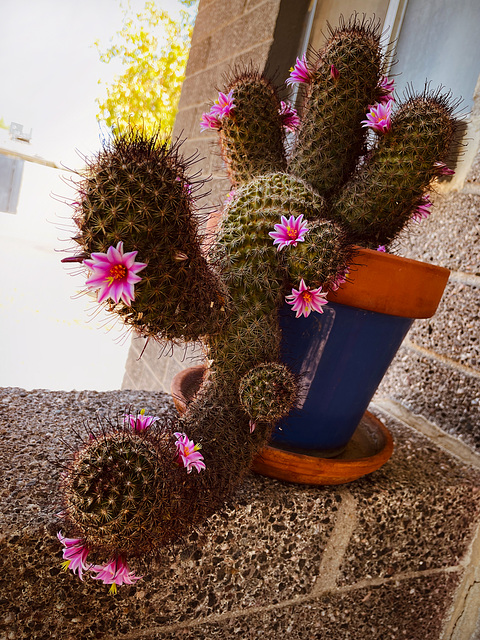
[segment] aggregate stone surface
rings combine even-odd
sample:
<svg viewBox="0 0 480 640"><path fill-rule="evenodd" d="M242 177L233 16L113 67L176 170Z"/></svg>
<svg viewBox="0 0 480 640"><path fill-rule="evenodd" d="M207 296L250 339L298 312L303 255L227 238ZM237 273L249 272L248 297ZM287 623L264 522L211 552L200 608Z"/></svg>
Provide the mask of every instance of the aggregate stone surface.
<svg viewBox="0 0 480 640"><path fill-rule="evenodd" d="M448 195L438 195L433 199L434 205L431 215L420 223L416 224L412 223L399 242L398 253L403 256L443 266L453 270L464 272L475 275L480 275L480 225L479 221L480 201L480 195L453 192Z"/></svg>
<svg viewBox="0 0 480 640"><path fill-rule="evenodd" d="M452 281L448 283L438 309L432 318L415 320L408 334L408 338L420 346L431 350L472 368L480 372L480 288Z"/></svg>
<svg viewBox="0 0 480 640"><path fill-rule="evenodd" d="M278 639L288 632L292 638L434 638L460 576L458 563L466 552L478 514L478 474L415 433L390 424L396 443L395 455L381 470L347 487L320 487L293 485L250 474L232 498L200 529L182 544L168 548L155 565L136 563L134 569L144 578L132 586L122 586L115 597L109 596L107 587L85 576L83 583L70 572L61 571L62 552L56 534L62 524L55 515L59 504L57 485L62 468L53 461L57 455L62 459L86 421L123 412L126 405L160 415L172 412L172 404L167 394L143 392L58 392L0 389L0 611L0 640L26 640L110 638L228 638L232 637ZM311 590L323 582L319 571L326 546L335 544L334 527L346 491L355 498L357 524L336 580L342 590L319 596ZM440 573L423 577L405 578L405 572L423 569ZM368 587L369 575L389 582ZM403 629L414 630L414 618L419 625L414 634L403 636Z"/></svg>
<svg viewBox="0 0 480 640"><path fill-rule="evenodd" d="M196 627L176 630L173 636L171 631L155 633L147 637L152 640L167 640L171 638L180 638L184 640L239 638L243 640L255 640L260 639L279 640L283 638L292 640L438 640L442 627L442 620L448 607L449 596L459 580L456 574L445 575L431 576L423 580L415 579L396 582L378 587L366 588L326 595L317 599L279 609L254 612L248 617L235 619L228 622L214 622Z"/></svg>
<svg viewBox="0 0 480 640"><path fill-rule="evenodd" d="M395 429L395 421L378 412L378 416L394 435L395 447L395 464L387 464L376 472L351 484L349 488L356 501L357 523L344 556L339 584L355 583L360 578L388 577L407 571L425 571L456 565L468 550L476 519L480 518L480 472L473 473L469 468L452 463L452 457L419 433L412 439L410 429Z"/></svg>
<svg viewBox="0 0 480 640"><path fill-rule="evenodd" d="M480 379L456 370L440 362L424 356L406 347L401 347L390 367L379 388L380 393L391 397L404 405L414 413L421 415L448 433L462 440L473 449L480 452Z"/></svg>

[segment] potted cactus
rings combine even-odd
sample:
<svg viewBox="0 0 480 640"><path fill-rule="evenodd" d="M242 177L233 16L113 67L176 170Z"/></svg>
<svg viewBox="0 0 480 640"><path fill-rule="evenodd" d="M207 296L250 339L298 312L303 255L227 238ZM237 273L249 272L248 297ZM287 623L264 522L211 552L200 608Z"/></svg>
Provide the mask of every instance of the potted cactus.
<svg viewBox="0 0 480 640"><path fill-rule="evenodd" d="M208 364L200 388L181 416L166 422L135 410L93 433L69 461L63 480L63 520L73 539L60 534L66 565L81 576L84 571L115 589L138 579L128 563L135 557L159 553L164 545L181 537L209 516L241 480L255 458L266 446L277 423L293 412L305 393L305 374L284 362L285 355L297 359L297 347L281 344L286 309L297 323L320 318L320 330L329 333L332 315L318 313L330 307L329 297L346 295L367 263L382 257L377 245L388 245L421 207L426 208L425 193L433 179L445 171L444 161L455 132L451 103L437 92L410 96L392 115L391 87L383 77L379 30L375 23L355 18L335 29L313 65L298 60L290 80L308 85L301 119L289 105L282 102L270 80L251 69L234 75L202 121L202 127L218 129L222 152L233 186L225 202L214 242L203 243L196 201L203 182L189 179L189 163L180 156L179 144L168 144L134 131L116 135L85 168L75 202L76 250L66 261L80 261L87 269L86 289L96 292L98 301L143 336L156 340L203 340ZM297 131L297 141L290 159L285 150L286 129ZM371 128L381 133L369 144Z"/></svg>

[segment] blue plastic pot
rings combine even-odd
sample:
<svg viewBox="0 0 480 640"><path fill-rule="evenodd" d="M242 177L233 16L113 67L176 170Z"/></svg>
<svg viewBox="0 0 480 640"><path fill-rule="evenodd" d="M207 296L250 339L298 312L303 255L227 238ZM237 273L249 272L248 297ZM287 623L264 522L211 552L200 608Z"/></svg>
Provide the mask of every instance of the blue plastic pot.
<svg viewBox="0 0 480 640"><path fill-rule="evenodd" d="M351 270L348 283L333 295L323 314L313 313L307 318L296 318L289 305L285 305L280 311L280 321L283 333L282 352L283 360L299 375L302 389L297 407L275 430L270 445L295 452L326 457L332 457L341 453L353 435L376 390L415 318L426 318L434 314L439 303L450 272L445 268L361 248L356 259L356 267Z"/></svg>

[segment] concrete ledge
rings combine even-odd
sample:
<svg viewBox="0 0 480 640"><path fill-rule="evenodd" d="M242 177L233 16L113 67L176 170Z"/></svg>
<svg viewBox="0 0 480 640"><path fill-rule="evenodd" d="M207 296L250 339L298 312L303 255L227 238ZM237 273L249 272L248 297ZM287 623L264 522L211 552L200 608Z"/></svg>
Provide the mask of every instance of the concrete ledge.
<svg viewBox="0 0 480 640"><path fill-rule="evenodd" d="M56 454L62 458L86 419L95 419L96 412L112 415L130 405L159 413L171 411L171 402L166 394L137 391L105 392L57 392L0 389L0 468L2 476L0 500L0 535L2 566L0 574L0 640L102 638L106 639L229 638L315 638L344 639L473 640L474 636L458 636L460 621L479 557L471 545L480 523L480 472L392 417L382 416L394 437L396 448L392 459L379 471L345 487L319 487L291 485L251 474L228 503L200 531L193 533L185 544L167 550L157 566L134 566L145 577L133 587L121 587L116 597L109 596L107 588L86 577L83 583L60 569L62 551L54 534L62 527L54 515L58 503L57 486L60 468L52 462Z"/></svg>

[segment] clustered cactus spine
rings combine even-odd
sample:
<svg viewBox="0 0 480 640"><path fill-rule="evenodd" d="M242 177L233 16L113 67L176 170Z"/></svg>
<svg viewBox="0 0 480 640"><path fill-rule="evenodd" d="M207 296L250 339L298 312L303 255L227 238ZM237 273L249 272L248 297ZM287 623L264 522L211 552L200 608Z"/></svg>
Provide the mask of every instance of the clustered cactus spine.
<svg viewBox="0 0 480 640"><path fill-rule="evenodd" d="M154 136L148 139L141 131L133 130L124 135L114 137L94 159L89 161L79 186L79 198L75 219L79 232L74 239L80 246L84 257L96 252L105 253L109 247L125 239L129 251L137 251L148 259L147 267L142 273L142 287L137 289L134 302L129 306L120 303L109 307L120 315L125 323L145 336L169 340L181 339L194 341L207 332L214 333L220 329L226 318L226 293L219 279L209 266L203 253L198 229L200 217L192 215L196 191L203 186L204 180L193 181L187 177L187 171L195 158L185 160L180 156L178 144L170 145Z"/></svg>
<svg viewBox="0 0 480 640"><path fill-rule="evenodd" d="M455 133L455 123L452 118L452 107L447 96L426 90L421 95L413 95L400 106L392 118L390 132L379 138L367 161L344 188L334 205L331 216L349 231L349 237L358 244L371 248L390 244L411 219L414 211L421 203L422 197L435 177L439 175L438 163L445 160Z"/></svg>
<svg viewBox="0 0 480 640"><path fill-rule="evenodd" d="M374 104L380 96L379 83L384 64L380 46L380 30L372 20L359 20L355 17L346 23L342 19L340 27L330 30L330 36L325 46L316 56L308 86L302 121L290 165L291 172L309 182L319 193L328 198L338 191L355 170L359 157L365 152L366 132L360 123L369 105Z"/></svg>
<svg viewBox="0 0 480 640"><path fill-rule="evenodd" d="M277 171L285 171L286 161L283 131L280 112L280 102L277 91L270 81L255 70L251 69L236 73L227 86L226 92L234 94L234 101L237 106L232 112L230 117L224 119L220 133L222 155L228 168L229 177L233 186L246 182L256 176ZM262 117L257 117L260 112Z"/></svg>
<svg viewBox="0 0 480 640"><path fill-rule="evenodd" d="M116 551L124 557L158 551L164 543L184 535L211 514L241 480L256 453L264 447L276 422L291 410L298 392L298 382L280 362L278 311L288 291L303 277L311 287L335 288L348 269L354 254L352 242L389 243L410 217L445 156L455 131L449 100L434 92L410 98L397 110L391 129L369 149L362 119L372 103L382 97L381 81L383 64L378 25L355 17L334 30L310 71L301 124L292 158L287 166L279 98L270 81L250 69L230 81L223 97L229 101L226 111L219 107L209 121L220 131L221 150L235 189L225 204L217 239L206 257L195 220L195 202L178 149L147 140L139 134L120 136L90 164L79 198L77 242L86 256L121 241L147 263L132 306L118 305L113 308L143 335L172 339L204 339L210 364L202 387L184 415L171 427L153 424L145 435L111 433L86 446L73 460L65 490L65 517L94 550ZM304 242L278 252L269 234L282 216L303 215L310 225ZM183 432L202 446L206 470L187 475L176 459L172 432Z"/></svg>

